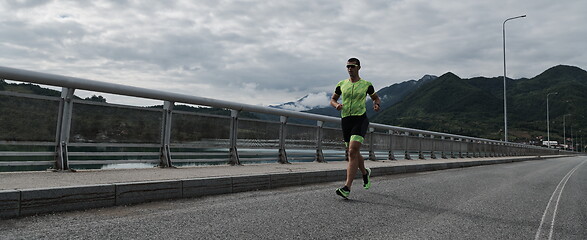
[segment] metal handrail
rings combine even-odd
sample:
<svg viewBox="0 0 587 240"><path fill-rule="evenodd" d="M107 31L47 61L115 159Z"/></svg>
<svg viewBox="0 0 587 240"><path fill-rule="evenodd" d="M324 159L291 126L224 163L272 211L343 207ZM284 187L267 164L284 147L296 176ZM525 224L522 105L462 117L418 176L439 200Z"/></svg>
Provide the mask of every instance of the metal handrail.
<svg viewBox="0 0 587 240"><path fill-rule="evenodd" d="M0 78L54 86L92 91L150 99L183 103L244 111L262 113L288 117L336 123L340 122L340 118L322 115L278 109L228 101L195 96L137 87L119 84L102 82L88 79L65 76L12 68L0 66ZM388 130L443 137L473 140L504 144L507 142L459 135L408 128L374 123L370 123L370 127ZM510 143L506 144L518 145L522 146L524 144Z"/></svg>
<svg viewBox="0 0 587 240"><path fill-rule="evenodd" d="M97 103L80 100L72 99L73 91L77 89L157 100L164 101L164 109L152 109L151 111L159 111L165 114L172 111L174 103L182 103L229 109L233 110L231 116L214 116L227 118L234 122L238 117L238 112L243 111L260 113L281 116L280 122L271 122L286 126L300 126L296 124L287 123L287 117L318 121L318 132L332 129L323 126L323 122L340 123L340 118L309 113L291 111L214 99L143 88L119 84L102 82L86 79L31 71L0 66L0 79L34 83L52 86L63 87L62 97L43 97L39 99L48 100L61 100L60 112L67 114L71 109L71 105L65 106L69 101L100 106L117 107L136 109L137 107L103 103ZM420 155L422 151L422 140L431 139L450 142L466 148L466 144L483 144L484 146L495 145L508 152L513 147L519 149L541 149L540 153L549 151L555 153L556 151L550 149L546 150L540 147L508 142L444 133L408 128L387 125L376 123L370 123L369 127L374 129L387 130L388 134L380 134L405 138L406 156L409 160L409 154L408 150L416 148L408 144L408 139L420 139ZM58 157L75 156L86 153L67 152L67 147L87 145L83 143L74 143L68 144L69 140L66 138L56 142L57 146L64 149L58 151ZM161 153L168 157L172 155L169 151L169 139L164 139L161 144L149 144L153 147L162 146ZM279 143L281 152L289 140L285 141L281 132ZM2 95L21 97L31 97L27 94L9 93L3 93ZM231 144L242 143L242 139L227 140ZM460 155L460 151L452 150L452 146L448 146L452 156L456 151ZM432 146L431 152L445 151ZM87 155L107 155L110 153L92 153ZM241 118L241 120L265 122L258 120ZM229 153L233 154L237 150L230 148ZM231 164L234 158L238 163L238 153L235 158L231 157ZM183 162L187 160L178 158L178 162ZM70 130L61 130L62 135ZM485 150L477 149L476 151L486 151L488 147L484 147ZM123 153L125 154L136 155L140 153ZM181 111L173 111L177 113L185 113ZM243 158L246 162L251 159ZM394 131L400 135L393 135ZM68 123L64 123L66 129ZM67 162L67 158L61 161ZM376 146L376 143L369 143ZM135 143L128 146L135 146ZM321 150L321 145L317 148ZM80 162L74 160L70 162ZM371 147L370 151L375 150ZM64 117L60 115L59 119Z"/></svg>

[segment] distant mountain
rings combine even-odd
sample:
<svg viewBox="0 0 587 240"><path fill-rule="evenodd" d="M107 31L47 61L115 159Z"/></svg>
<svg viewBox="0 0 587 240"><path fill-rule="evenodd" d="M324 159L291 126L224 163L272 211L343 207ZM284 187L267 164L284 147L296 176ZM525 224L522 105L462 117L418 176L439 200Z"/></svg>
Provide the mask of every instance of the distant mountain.
<svg viewBox="0 0 587 240"><path fill-rule="evenodd" d="M388 108L373 118L374 122L421 129L494 139L503 139L503 126L504 122L503 107L503 77L487 78L480 77L468 79L462 79L452 73L446 73L405 97L402 101ZM575 136L579 131L587 133L587 126L585 116L587 109L587 74L586 70L571 66L560 65L551 68L536 77L513 80L507 79L508 115L508 141L531 141L539 139L546 134L546 94L558 91L559 95L549 95L550 111L551 139L558 138L562 142L563 128L563 116L566 115L566 135L571 136L570 129L574 128Z"/></svg>
<svg viewBox="0 0 587 240"><path fill-rule="evenodd" d="M320 108L325 107L329 105L329 100L332 94L324 92L320 92L316 93L311 93L301 98L294 102L289 102L277 105L273 105L269 106L275 108L296 111L305 111L316 108Z"/></svg>
<svg viewBox="0 0 587 240"><path fill-rule="evenodd" d="M373 119L373 122L386 123L392 122L396 125L407 127L473 136L481 134L474 130L481 129L487 124L483 121L475 121L473 128L465 130L461 127L473 124L470 120L475 119L479 116L481 120L491 117L486 115L488 113L498 112L500 108L500 101L489 93L480 88L474 86L468 81L463 80L451 72L444 74L434 81L423 86L417 91L407 96L401 101L394 106L384 110ZM469 122L466 124L453 124L455 121L460 122Z"/></svg>
<svg viewBox="0 0 587 240"><path fill-rule="evenodd" d="M411 80L400 83L394 84L390 86L380 89L377 93L380 98L381 98L382 102L380 107L383 110L388 108L403 100L407 96L411 94L416 91L422 91L421 87L438 78L437 76L431 75L425 75L418 80ZM368 100L367 103L367 116L372 117L379 113L373 111L372 105L372 101Z"/></svg>

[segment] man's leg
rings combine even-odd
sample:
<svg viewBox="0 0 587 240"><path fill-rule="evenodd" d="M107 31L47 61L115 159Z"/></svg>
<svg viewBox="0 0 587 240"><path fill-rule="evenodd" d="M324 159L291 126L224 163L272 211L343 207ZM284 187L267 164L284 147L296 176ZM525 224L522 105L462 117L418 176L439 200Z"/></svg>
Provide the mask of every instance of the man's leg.
<svg viewBox="0 0 587 240"><path fill-rule="evenodd" d="M364 159L361 155L360 152L360 148L362 144L361 142L357 141L350 141L349 148L349 161L347 169L347 177L345 186L346 186L350 189L357 172L357 169L360 169L363 175L367 174L367 172L364 165Z"/></svg>
<svg viewBox="0 0 587 240"><path fill-rule="evenodd" d="M345 161L347 161L348 163L349 159L349 146L347 142L347 145L345 149Z"/></svg>
<svg viewBox="0 0 587 240"><path fill-rule="evenodd" d="M359 162L358 168L364 176L367 173L366 170L364 162L364 158L360 153L360 148L359 151L358 155L359 159L358 164Z"/></svg>

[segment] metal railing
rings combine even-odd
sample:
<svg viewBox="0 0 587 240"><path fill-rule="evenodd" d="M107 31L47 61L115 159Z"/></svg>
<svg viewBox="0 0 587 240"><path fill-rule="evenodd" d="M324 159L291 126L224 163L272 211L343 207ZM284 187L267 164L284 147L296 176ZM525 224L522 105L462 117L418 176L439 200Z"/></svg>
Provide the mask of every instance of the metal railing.
<svg viewBox="0 0 587 240"><path fill-rule="evenodd" d="M49 113L54 112L56 119L45 121L54 121L55 130L54 140L32 141L28 139L0 139L0 147L5 147L0 153L0 166L21 166L50 165L59 170L67 170L72 166L117 163L145 163L168 167L180 164L221 162L236 165L249 161L275 161L287 164L291 159L324 162L331 160L343 160L345 155L339 126L340 118L252 105L110 83L4 67L0 67L0 79L62 87L60 98L1 91L0 96L46 102ZM390 159L487 157L560 154L558 150L507 142L379 124L370 123L363 150L370 160ZM137 127L134 131L146 131L142 139L127 139L123 141L99 140L93 139L89 141L75 132L79 128L103 124L98 122L101 117L91 115L104 107L109 111L128 111L119 115L136 118L144 127ZM76 89L163 101L160 108L138 107L74 99L74 93ZM190 104L231 110L229 116L174 110L177 103ZM244 117L245 112L273 116L275 120L263 120ZM301 119L315 121L312 125L293 123L291 119ZM196 134L182 138L187 128ZM33 147L37 150L22 150L22 146ZM101 126L110 132L113 126Z"/></svg>

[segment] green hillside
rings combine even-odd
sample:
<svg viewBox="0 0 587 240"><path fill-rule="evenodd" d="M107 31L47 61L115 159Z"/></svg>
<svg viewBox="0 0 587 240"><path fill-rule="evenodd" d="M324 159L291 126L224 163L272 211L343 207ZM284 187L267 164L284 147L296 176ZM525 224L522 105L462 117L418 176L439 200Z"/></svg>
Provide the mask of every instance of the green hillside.
<svg viewBox="0 0 587 240"><path fill-rule="evenodd" d="M443 132L494 139L503 139L503 78L486 78L480 77L468 79L462 79L452 73L447 73L430 82L405 98L397 104L385 110L374 117L373 122ZM587 72L577 67L561 65L549 69L536 77L528 79L508 80L508 140L522 142L536 140L542 137L546 138L546 95L551 92L558 92L558 95L549 95L551 140L563 141L563 115L570 114L565 117L566 133L567 137L571 137L571 127L574 135L587 132L587 121L585 117L587 109L587 98L584 93L587 89Z"/></svg>
<svg viewBox="0 0 587 240"><path fill-rule="evenodd" d="M497 98L479 88L476 87L452 73L446 73L435 80L423 86L415 92L405 98L397 104L387 109L375 116L373 122L383 123L412 128L453 133L471 136L477 136L484 133L484 130L492 126L493 116L489 113L499 111L499 102Z"/></svg>

